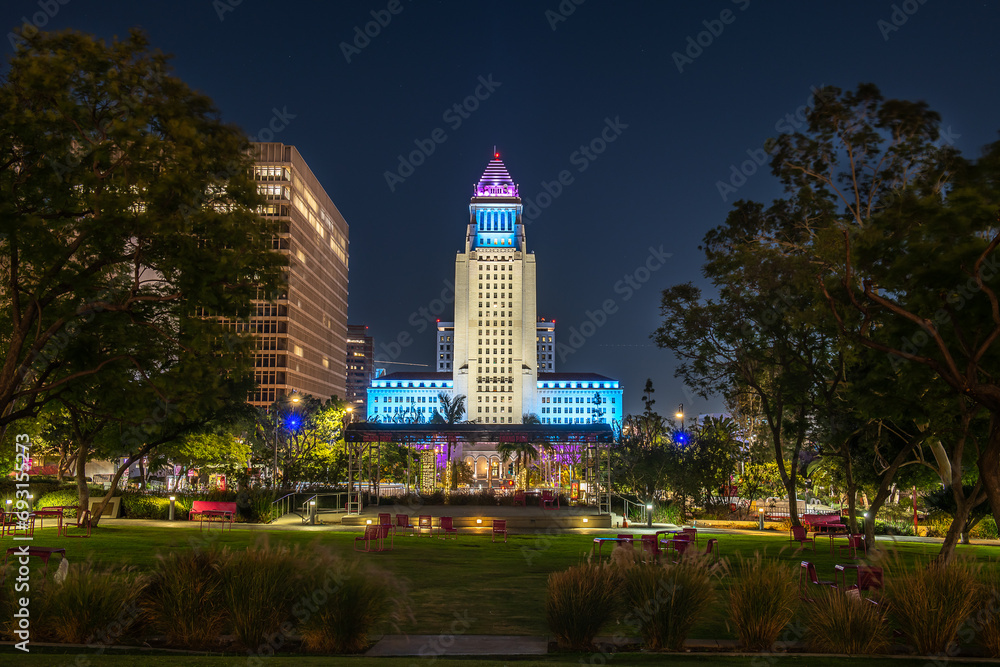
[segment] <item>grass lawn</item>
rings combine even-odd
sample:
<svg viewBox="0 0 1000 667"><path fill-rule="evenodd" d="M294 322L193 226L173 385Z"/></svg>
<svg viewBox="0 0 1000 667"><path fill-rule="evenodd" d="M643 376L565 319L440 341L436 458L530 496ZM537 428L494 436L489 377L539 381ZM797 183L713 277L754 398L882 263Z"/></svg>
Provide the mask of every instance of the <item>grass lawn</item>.
<svg viewBox="0 0 1000 667"><path fill-rule="evenodd" d="M468 534L444 541L435 537L397 536L392 552L366 554L353 552L353 538L360 533L248 530L200 532L197 525L176 524L125 526L101 526L90 539L61 539L49 528L37 531L33 546L65 546L70 562L87 560L109 565L132 565L141 570L151 568L157 553L216 544L241 550L264 534L271 542L307 548L316 542L348 557L370 561L408 592L413 616L395 632L411 634L446 634L457 613L470 623L468 634L545 636L548 632L543 612L547 575L585 560L592 546L592 536L569 534L547 535L513 535L507 544L491 543L489 536ZM828 538L817 539L817 549L794 552L785 533L759 534L723 534L718 536L722 558L761 551L796 568L790 576L798 578L797 564L804 559L814 561L821 578L833 579L833 564L852 562L846 557L830 555ZM692 631L692 638L727 639L736 638L726 626L726 613L721 594L709 617ZM902 542L895 547L903 561L928 560L940 550L937 544ZM958 546L958 552L996 566L1000 547ZM619 628L609 627L606 634L612 634Z"/></svg>

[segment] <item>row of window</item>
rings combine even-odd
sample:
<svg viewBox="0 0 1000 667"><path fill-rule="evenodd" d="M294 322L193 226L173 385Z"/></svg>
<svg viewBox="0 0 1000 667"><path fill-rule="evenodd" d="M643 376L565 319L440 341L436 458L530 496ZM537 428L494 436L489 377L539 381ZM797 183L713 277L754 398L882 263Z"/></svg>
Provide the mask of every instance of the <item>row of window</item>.
<svg viewBox="0 0 1000 667"><path fill-rule="evenodd" d="M542 414L555 414L570 413L585 414L591 414L595 412L601 413L599 408L586 408L579 407L575 408L569 407L565 408L559 407L543 407L541 409ZM615 410L613 407L610 412L614 414Z"/></svg>
<svg viewBox="0 0 1000 667"><path fill-rule="evenodd" d="M477 407L477 412L480 413L484 412L482 405ZM492 413L498 413L498 406L493 406ZM513 412L513 407L507 407L506 412L511 413ZM499 412L504 412L503 406L499 406ZM486 412L490 411L487 405Z"/></svg>
<svg viewBox="0 0 1000 667"><path fill-rule="evenodd" d="M572 396L558 396L552 397L542 396L542 403L576 403L580 404L585 403L590 403L594 402L594 396L589 396L585 397L579 396L574 397ZM609 399L606 397L602 397L598 402L607 403ZM616 401L616 397L611 397L610 401L613 405Z"/></svg>

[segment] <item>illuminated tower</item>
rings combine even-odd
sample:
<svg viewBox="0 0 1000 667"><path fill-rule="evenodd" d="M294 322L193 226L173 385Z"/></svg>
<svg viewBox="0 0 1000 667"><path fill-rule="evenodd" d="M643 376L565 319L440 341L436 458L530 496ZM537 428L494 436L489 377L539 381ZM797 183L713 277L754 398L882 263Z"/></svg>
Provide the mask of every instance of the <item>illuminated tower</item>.
<svg viewBox="0 0 1000 667"><path fill-rule="evenodd" d="M538 358L536 342L536 268L534 255L527 252L518 187L512 180L497 152L474 188L464 252L458 252L456 260L453 376L455 395L466 395L466 418L481 423L520 423L523 413L533 412Z"/></svg>

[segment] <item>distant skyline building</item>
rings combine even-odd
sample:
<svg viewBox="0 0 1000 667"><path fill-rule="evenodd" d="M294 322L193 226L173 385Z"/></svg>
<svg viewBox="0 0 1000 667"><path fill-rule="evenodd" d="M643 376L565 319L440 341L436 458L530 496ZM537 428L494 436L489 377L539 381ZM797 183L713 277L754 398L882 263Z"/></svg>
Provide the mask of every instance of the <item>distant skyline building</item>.
<svg viewBox="0 0 1000 667"><path fill-rule="evenodd" d="M368 395L368 420L428 422L439 409L438 393L466 397L466 419L484 424L518 424L527 413L537 415L543 424L566 424L609 423L622 418L622 390L617 380L592 373L555 373L555 321L537 317L535 255L527 250L519 189L496 153L473 188L463 250L455 258L455 321L437 323L434 372L390 373L372 380Z"/></svg>
<svg viewBox="0 0 1000 667"><path fill-rule="evenodd" d="M308 394L324 400L332 396L345 397L347 389L346 379L349 242L349 228L344 218L295 147L275 142L256 142L252 144L255 155L254 177L267 202L262 215L279 221L280 229L272 247L288 257L286 292L276 295L260 295L249 323L233 323L236 330L252 332L257 339L255 374L258 385L250 403L264 408L279 398L293 393Z"/></svg>
<svg viewBox="0 0 1000 667"><path fill-rule="evenodd" d="M347 330L346 384L346 401L357 416L367 415L367 390L374 376L374 341L372 336L368 335L368 327L364 325L348 325Z"/></svg>

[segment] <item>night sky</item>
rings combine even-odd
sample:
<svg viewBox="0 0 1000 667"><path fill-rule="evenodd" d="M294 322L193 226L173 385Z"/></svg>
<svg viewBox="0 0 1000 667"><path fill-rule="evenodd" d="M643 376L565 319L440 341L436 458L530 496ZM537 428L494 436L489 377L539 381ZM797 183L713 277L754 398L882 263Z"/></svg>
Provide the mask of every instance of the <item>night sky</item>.
<svg viewBox="0 0 1000 667"><path fill-rule="evenodd" d="M970 157L998 136L1000 100L1000 3L928 0L845 2L770 2L743 0L704 2L446 2L425 0L296 2L241 0L145 2L7 0L0 12L7 31L27 18L54 30L68 27L110 38L141 26L155 47L173 55L178 76L214 99L224 117L257 138L296 145L350 225L350 322L368 324L382 359L434 366L434 300L449 296L456 252L463 249L470 195L496 146L523 196L540 206L526 233L538 263L538 313L557 320L557 342L571 343L571 330L592 319L598 323L557 358L557 371L592 371L622 380L627 411L640 411L642 385L652 377L661 414L683 402L689 413L722 410L722 400L697 400L673 378L674 357L648 340L659 321L659 296L665 286L701 279L699 243L740 197L768 201L781 194L769 170L748 162L745 183L731 171L757 155L765 139L794 128L814 86L876 83L887 97L923 99L942 115L948 138ZM400 164L422 145L411 172ZM389 344L401 337L411 345L397 349ZM611 299L611 315L596 313ZM420 370L415 366L393 365L390 370ZM720 181L736 189L720 194ZM450 305L439 318L451 320Z"/></svg>

